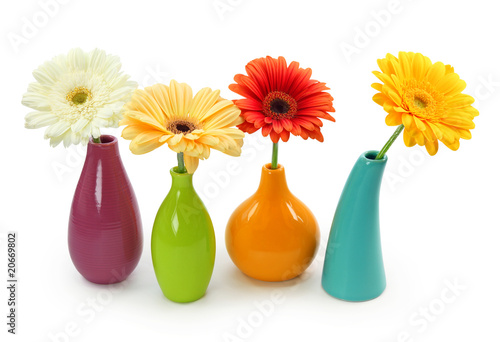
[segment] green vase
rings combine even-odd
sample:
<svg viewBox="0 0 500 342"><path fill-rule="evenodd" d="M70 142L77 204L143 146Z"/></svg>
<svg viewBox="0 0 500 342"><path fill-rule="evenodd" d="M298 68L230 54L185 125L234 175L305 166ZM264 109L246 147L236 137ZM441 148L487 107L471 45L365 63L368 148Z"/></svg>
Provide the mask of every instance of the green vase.
<svg viewBox="0 0 500 342"><path fill-rule="evenodd" d="M153 228L151 246L153 264L158 283L165 297L175 302L194 302L204 296L212 275L215 259L215 236L212 221L203 203L194 189L192 181L192 174L184 173L177 173L177 166L170 170L172 185L170 191L161 205L156 216Z"/></svg>

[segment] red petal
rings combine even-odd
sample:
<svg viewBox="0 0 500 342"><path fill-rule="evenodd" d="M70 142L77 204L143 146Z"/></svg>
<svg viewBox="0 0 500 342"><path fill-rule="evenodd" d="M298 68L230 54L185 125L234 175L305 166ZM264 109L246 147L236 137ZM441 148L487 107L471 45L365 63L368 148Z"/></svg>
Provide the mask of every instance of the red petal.
<svg viewBox="0 0 500 342"><path fill-rule="evenodd" d="M288 131L291 131L293 129L293 125L291 120L289 119L283 118L285 119L281 119L281 123L282 123L284 129Z"/></svg>
<svg viewBox="0 0 500 342"><path fill-rule="evenodd" d="M296 118L299 118L304 120L309 121L315 125L321 127L323 126L323 122L318 118L313 116L306 116L300 117L302 116L296 116Z"/></svg>
<svg viewBox="0 0 500 342"><path fill-rule="evenodd" d="M308 96L313 94L320 93L325 90L329 90L325 83L318 82L313 84L308 87L303 89L301 92L296 94L295 99L298 101Z"/></svg>
<svg viewBox="0 0 500 342"><path fill-rule="evenodd" d="M230 90L238 94L247 98L252 98L258 101L261 101L258 96L257 94L256 94L247 87L243 85L237 84L230 84L229 87Z"/></svg>
<svg viewBox="0 0 500 342"><path fill-rule="evenodd" d="M245 122L237 126L241 131L246 132L251 134L252 133L256 132L258 129L253 124L248 122Z"/></svg>
<svg viewBox="0 0 500 342"><path fill-rule="evenodd" d="M272 126L273 124L273 130L278 134L279 134L283 131L283 127L280 121L281 120L273 120Z"/></svg>
<svg viewBox="0 0 500 342"><path fill-rule="evenodd" d="M300 135L302 130L300 125L297 123L292 121L293 127L291 133L295 135L296 136Z"/></svg>
<svg viewBox="0 0 500 342"><path fill-rule="evenodd" d="M267 72L266 73L265 58L259 58L253 60L246 65L245 69L250 77L255 80L256 83L259 84L263 92L267 94L270 90Z"/></svg>
<svg viewBox="0 0 500 342"><path fill-rule="evenodd" d="M241 109L249 110L250 111L261 111L262 109L262 102L255 100L252 98L248 98L246 99L240 99L235 101L236 106L240 108Z"/></svg>
<svg viewBox="0 0 500 342"><path fill-rule="evenodd" d="M304 69L299 68L298 73L295 79L291 85L288 94L295 98L295 95L301 92L302 89L307 86L308 83L312 74L312 70L310 68ZM316 82L318 81L313 81Z"/></svg>
<svg viewBox="0 0 500 342"><path fill-rule="evenodd" d="M264 116L261 112L247 111L246 111L242 113L242 115L246 121L250 122L254 122L258 119L263 118Z"/></svg>
<svg viewBox="0 0 500 342"><path fill-rule="evenodd" d="M262 131L263 136L265 137L269 135L272 130L273 126L272 124L266 124L268 125L263 126Z"/></svg>
<svg viewBox="0 0 500 342"><path fill-rule="evenodd" d="M265 125L265 123L264 118L260 118L258 119L253 123L256 128L259 129Z"/></svg>
<svg viewBox="0 0 500 342"><path fill-rule="evenodd" d="M290 132L285 130L283 130L280 135L281 139L283 142L287 142L288 141L290 136Z"/></svg>
<svg viewBox="0 0 500 342"><path fill-rule="evenodd" d="M239 84L248 88L251 92L255 94L257 98L256 99L261 101L263 100L265 96L265 92L262 88L260 84L253 79L247 76L240 74L239 74L234 77L235 81Z"/></svg>
<svg viewBox="0 0 500 342"><path fill-rule="evenodd" d="M270 134L271 140L272 140L274 144L275 143L279 142L280 136L279 134L274 131L271 131Z"/></svg>
<svg viewBox="0 0 500 342"><path fill-rule="evenodd" d="M306 129L310 131L312 131L315 129L315 125L310 121L305 119L299 118L301 117L297 117L293 119L293 121Z"/></svg>

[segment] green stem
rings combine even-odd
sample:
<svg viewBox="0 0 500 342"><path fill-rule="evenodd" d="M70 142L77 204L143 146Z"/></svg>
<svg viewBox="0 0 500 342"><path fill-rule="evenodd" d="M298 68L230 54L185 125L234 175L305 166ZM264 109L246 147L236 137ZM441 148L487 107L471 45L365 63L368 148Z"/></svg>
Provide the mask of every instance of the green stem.
<svg viewBox="0 0 500 342"><path fill-rule="evenodd" d="M185 168L183 152L179 152L181 153L177 153L178 167L177 172L180 173L186 173L186 168Z"/></svg>
<svg viewBox="0 0 500 342"><path fill-rule="evenodd" d="M101 141L100 137L96 138L93 137L93 142L96 143L101 143Z"/></svg>
<svg viewBox="0 0 500 342"><path fill-rule="evenodd" d="M376 156L375 160L379 160L384 158L385 155L391 146L403 130L404 129L404 125L402 123L401 125L397 127L396 131L394 133Z"/></svg>
<svg viewBox="0 0 500 342"><path fill-rule="evenodd" d="M271 168L272 169L277 169L278 167L278 143L273 143L272 157Z"/></svg>

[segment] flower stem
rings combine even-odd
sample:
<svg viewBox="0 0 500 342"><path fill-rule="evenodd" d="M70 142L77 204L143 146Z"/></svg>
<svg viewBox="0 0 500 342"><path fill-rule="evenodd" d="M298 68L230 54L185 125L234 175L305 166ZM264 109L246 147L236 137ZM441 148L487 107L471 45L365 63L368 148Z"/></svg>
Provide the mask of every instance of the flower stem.
<svg viewBox="0 0 500 342"><path fill-rule="evenodd" d="M277 169L278 167L278 143L273 143L272 157L271 168L272 169Z"/></svg>
<svg viewBox="0 0 500 342"><path fill-rule="evenodd" d="M385 155L391 146L403 130L404 129L404 125L402 124L400 125L399 125L394 133L376 156L375 160L379 160L384 158Z"/></svg>
<svg viewBox="0 0 500 342"><path fill-rule="evenodd" d="M94 138L92 138L94 143L101 143L101 141L100 137L96 138L92 137Z"/></svg>
<svg viewBox="0 0 500 342"><path fill-rule="evenodd" d="M180 173L186 173L186 168L185 168L183 152L179 152L181 153L177 153L178 167L177 172Z"/></svg>

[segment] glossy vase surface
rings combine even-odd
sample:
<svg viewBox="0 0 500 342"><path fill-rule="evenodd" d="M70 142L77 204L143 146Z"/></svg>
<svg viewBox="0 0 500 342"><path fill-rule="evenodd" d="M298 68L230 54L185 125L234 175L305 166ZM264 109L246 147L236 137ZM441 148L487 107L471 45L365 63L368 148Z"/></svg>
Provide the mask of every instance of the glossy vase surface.
<svg viewBox="0 0 500 342"><path fill-rule="evenodd" d="M315 256L319 242L319 229L316 219L307 206L291 193L287 185L284 168L280 165L275 169L271 169L269 163L262 168L260 184L256 192L236 209L229 219L226 230L226 244L227 250L234 264L245 274L256 279L266 281L282 281L294 278L304 272Z"/></svg>
<svg viewBox="0 0 500 342"><path fill-rule="evenodd" d="M325 257L322 280L322 285L325 291L336 298L348 301L364 301L376 298L381 295L386 286L386 281L382 253L379 224L379 196L381 183L387 160L387 156L380 160L375 160L378 151L369 151L364 153L359 157L348 178L338 203L330 233Z"/></svg>
<svg viewBox="0 0 500 342"><path fill-rule="evenodd" d="M165 297L175 302L192 302L203 297L208 287L213 271L215 259L215 236L212 221L203 203L194 189L192 179L193 175L186 173L176 173L176 167L170 170L172 179L171 189L159 209L153 227L151 245L153 264L158 283Z"/></svg>
<svg viewBox="0 0 500 342"><path fill-rule="evenodd" d="M68 239L70 256L77 270L89 281L100 284L110 284L120 282L127 278L137 265L142 252L143 242L141 220L136 198L120 157L117 138L113 136L103 135L100 143L89 142L85 161L72 203L69 222Z"/></svg>

